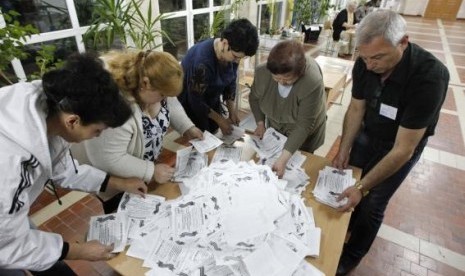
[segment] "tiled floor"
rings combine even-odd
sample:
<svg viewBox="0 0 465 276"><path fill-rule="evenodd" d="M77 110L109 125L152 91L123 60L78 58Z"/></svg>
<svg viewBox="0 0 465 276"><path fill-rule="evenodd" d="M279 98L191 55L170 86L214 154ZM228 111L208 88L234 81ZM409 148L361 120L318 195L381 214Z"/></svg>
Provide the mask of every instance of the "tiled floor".
<svg viewBox="0 0 465 276"><path fill-rule="evenodd" d="M406 17L410 40L429 50L447 65L451 74L450 88L441 115L435 136L431 138L422 158L391 200L385 215L384 223L370 251L352 275L417 275L421 276L446 275L465 275L465 187L465 108L465 38L465 21L446 22L415 17ZM60 233L70 242L85 240L89 216L103 213L100 204L93 196L75 197L82 198L51 218L48 210L59 208L53 197L45 191L39 202L32 207L32 218L38 220L40 229ZM341 122L350 97L345 96L342 105L333 105L328 112L328 132L326 144L316 153L329 157L333 156L340 140ZM69 262L79 275L117 275L103 262L92 263L80 261ZM350 86L345 93L349 93ZM65 195L66 191L59 194Z"/></svg>

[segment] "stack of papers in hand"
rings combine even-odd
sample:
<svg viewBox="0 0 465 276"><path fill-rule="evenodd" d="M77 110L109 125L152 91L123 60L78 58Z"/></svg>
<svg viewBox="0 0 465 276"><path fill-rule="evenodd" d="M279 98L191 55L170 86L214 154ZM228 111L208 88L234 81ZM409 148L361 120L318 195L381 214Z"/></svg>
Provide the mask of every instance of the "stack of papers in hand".
<svg viewBox="0 0 465 276"><path fill-rule="evenodd" d="M214 149L221 145L223 142L218 138L214 135L207 131L204 131L203 136L204 140L197 139L193 139L189 141L194 147L197 151L201 153L205 153Z"/></svg>
<svg viewBox="0 0 465 276"><path fill-rule="evenodd" d="M347 203L347 197L338 202L337 199L340 194L346 189L351 186L355 185L355 180L352 175L352 169L341 170L328 166L327 166L322 170L320 171L313 193L316 199L321 202L332 207L337 208L342 206Z"/></svg>
<svg viewBox="0 0 465 276"><path fill-rule="evenodd" d="M303 198L299 195L280 188L280 182L270 167L249 162L234 163L233 161L214 163L202 169L198 174L184 181L185 190L182 196L174 200L165 200L160 197L150 198L148 195L145 199L132 195L124 195L117 213L91 219L102 223L108 216L121 217L119 224L95 226L90 224L102 234L109 231L105 226L128 231L130 246L126 254L144 260L143 265L152 269L145 275L232 275L253 276L274 275L278 276L295 275L324 275L304 260L305 256L318 256L321 231L315 225L311 208L305 206ZM104 241L103 237L94 234L93 238ZM131 227L127 226L131 220L136 224Z"/></svg>
<svg viewBox="0 0 465 276"><path fill-rule="evenodd" d="M262 139L255 136L251 136L249 143L254 149L257 153L260 159L259 164L265 164L268 159L272 159L276 160L281 153L284 147L285 142L287 141L287 137L283 135L277 131L273 128L267 128L264 134Z"/></svg>

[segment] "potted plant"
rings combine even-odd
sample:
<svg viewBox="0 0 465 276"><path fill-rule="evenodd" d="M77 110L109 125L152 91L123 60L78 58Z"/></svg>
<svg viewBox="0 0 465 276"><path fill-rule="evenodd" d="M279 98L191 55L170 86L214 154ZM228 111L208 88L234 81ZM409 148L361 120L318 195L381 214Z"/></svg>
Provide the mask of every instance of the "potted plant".
<svg viewBox="0 0 465 276"><path fill-rule="evenodd" d="M301 26L302 30L305 34L304 42L309 42L316 41L318 38L322 28L321 24L324 18L328 13L330 7L329 0L295 0L294 6L293 10L295 11L296 23Z"/></svg>
<svg viewBox="0 0 465 276"><path fill-rule="evenodd" d="M163 44L157 42L159 37L163 37L172 43L167 33L162 30L160 26L160 21L168 17L162 14L154 16L152 12L152 1L148 1L148 5L146 13L142 12L142 4L145 2L141 0L132 0L128 1L120 0L95 0L92 17L93 19L89 28L84 35L85 42L91 42L96 49L98 45L103 45L107 50L114 47L118 48L118 42L123 47L134 47L140 49L146 49L144 48L155 49Z"/></svg>

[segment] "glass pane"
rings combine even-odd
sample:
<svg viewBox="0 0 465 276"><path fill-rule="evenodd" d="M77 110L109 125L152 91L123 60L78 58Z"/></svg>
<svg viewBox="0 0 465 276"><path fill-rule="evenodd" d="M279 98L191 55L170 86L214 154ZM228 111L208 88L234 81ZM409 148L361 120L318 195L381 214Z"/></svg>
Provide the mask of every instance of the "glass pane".
<svg viewBox="0 0 465 276"><path fill-rule="evenodd" d="M11 65L11 63L2 73L5 75L3 76L0 75L0 88L4 86L7 86L11 84L12 83L16 83L18 80Z"/></svg>
<svg viewBox="0 0 465 276"><path fill-rule="evenodd" d="M210 37L209 16L208 12L207 14L202 14L194 15L194 43L197 43L198 41L206 39Z"/></svg>
<svg viewBox="0 0 465 276"><path fill-rule="evenodd" d="M94 36L90 35L88 36L83 36L83 41L85 45L85 48L88 52L88 50L98 52L105 52L111 50L121 50L125 48L124 44L122 40L118 38L115 38L113 42L110 46L107 46L107 42L101 39L96 41L95 43L93 37Z"/></svg>
<svg viewBox="0 0 465 276"><path fill-rule="evenodd" d="M185 1L187 0L159 0L159 4L160 12L163 13L173 12L178 11L185 10Z"/></svg>
<svg viewBox="0 0 465 276"><path fill-rule="evenodd" d="M53 53L51 53L54 57L56 59L46 66L48 68L54 65L59 60L63 61L71 54L77 52L77 48L76 43L74 37L50 41L42 43L32 44L26 46L26 50L29 54L28 58L21 61L25 72L28 79L31 79L31 76L34 75L39 76L40 72L39 68L36 63L36 57L40 56L38 51L43 50L45 45L52 45L56 48ZM35 77L36 80L39 77Z"/></svg>
<svg viewBox="0 0 465 276"><path fill-rule="evenodd" d="M1 5L3 11L15 10L22 15L18 19L22 25L30 24L36 28L42 33L46 32L71 28L71 25L65 0L39 0L33 1L27 0L5 1L1 0Z"/></svg>
<svg viewBox="0 0 465 276"><path fill-rule="evenodd" d="M92 13L94 5L94 1L92 0L74 0L74 3L76 10L80 26L87 26L91 24L92 20Z"/></svg>
<svg viewBox="0 0 465 276"><path fill-rule="evenodd" d="M278 31L282 26L281 18L282 8L282 2L278 2L280 3L275 3L274 6L270 6L265 4L261 6L261 15L260 30L260 34L276 34Z"/></svg>
<svg viewBox="0 0 465 276"><path fill-rule="evenodd" d="M209 1L207 0L192 0L193 9L196 9L208 7Z"/></svg>
<svg viewBox="0 0 465 276"><path fill-rule="evenodd" d="M219 6L223 5L223 3L224 1L225 5L231 1L227 0L223 0L225 1L221 0L214 0L213 3L214 1L214 6Z"/></svg>
<svg viewBox="0 0 465 276"><path fill-rule="evenodd" d="M166 32L171 39L173 41L174 45L165 38L163 38L164 46L163 44L164 51L168 52L172 54L180 61L184 55L187 51L187 44L188 46L187 37L187 31L186 17L178 17L180 18L167 19L161 21L161 25L162 29Z"/></svg>
<svg viewBox="0 0 465 276"><path fill-rule="evenodd" d="M264 5L260 5L259 9L257 9L257 18L259 15L258 16L259 11L261 13L260 22L260 34L267 34L269 33L270 23L270 12L266 4Z"/></svg>

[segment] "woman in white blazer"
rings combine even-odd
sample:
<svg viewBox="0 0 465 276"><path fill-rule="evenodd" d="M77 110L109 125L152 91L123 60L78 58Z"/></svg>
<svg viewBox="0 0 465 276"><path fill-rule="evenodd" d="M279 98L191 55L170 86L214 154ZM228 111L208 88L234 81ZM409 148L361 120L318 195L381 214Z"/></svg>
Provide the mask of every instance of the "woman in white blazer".
<svg viewBox="0 0 465 276"><path fill-rule="evenodd" d="M133 112L129 120L121 127L109 130L97 138L85 142L85 152L90 163L98 168L122 177L136 177L142 179L147 183L155 182L162 183L169 181L174 173L174 168L166 164L160 163L157 160L162 148L163 138L170 126L181 134L191 138L203 138L202 132L188 118L176 97L182 89L183 71L177 60L168 52L148 51L112 51L102 56L107 68L117 83L120 89L130 102ZM120 199L115 193L108 192L100 195L106 213L114 211Z"/></svg>

